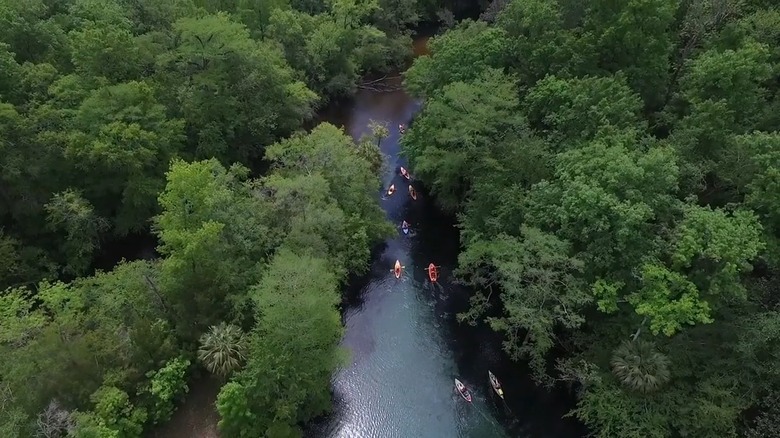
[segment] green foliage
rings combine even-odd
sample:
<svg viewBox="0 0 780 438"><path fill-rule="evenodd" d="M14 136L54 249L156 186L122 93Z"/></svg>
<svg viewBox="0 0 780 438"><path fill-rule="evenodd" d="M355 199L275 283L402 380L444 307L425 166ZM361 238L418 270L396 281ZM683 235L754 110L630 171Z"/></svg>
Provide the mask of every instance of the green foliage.
<svg viewBox="0 0 780 438"><path fill-rule="evenodd" d="M567 381L579 387L577 408L571 412L598 437L695 437L736 436L740 428L757 437L772 435L780 377L777 365L777 263L780 259L778 201L778 86L780 21L773 3L756 1L591 0L583 2L532 0L495 2L484 16L490 23L463 23L433 40L431 56L418 58L405 76L408 90L427 100L402 143L414 172L448 210L457 211L462 245L457 275L476 289L461 322L486 323L504 339L504 350L515 360L528 360L537 382ZM557 371L550 374L548 351L559 351Z"/></svg>
<svg viewBox="0 0 780 438"><path fill-rule="evenodd" d="M250 292L255 303L258 322L252 333L246 368L236 376L235 380L222 388L216 405L221 415L220 430L228 436L300 436L298 425L324 412L330 405L329 383L331 371L343 361L343 354L338 346L342 333L341 319L336 307L339 303L338 280L324 259L298 255L287 249L282 249L276 255L262 279Z"/></svg>
<svg viewBox="0 0 780 438"><path fill-rule="evenodd" d="M149 404L150 419L155 424L169 420L174 410L174 404L180 396L188 392L188 388L186 380L187 372L190 365L190 361L182 357L171 359L164 367L156 371L151 371L146 375L149 379L149 386L142 391L142 395L146 395L150 399Z"/></svg>
<svg viewBox="0 0 780 438"><path fill-rule="evenodd" d="M633 390L646 393L656 391L670 380L669 361L664 355L654 350L654 346L644 341L639 340L631 342L624 342L615 350L610 364L613 372L622 384Z"/></svg>
<svg viewBox="0 0 780 438"><path fill-rule="evenodd" d="M267 218L270 213L262 201L252 194L249 184L244 181L246 169L237 166L227 170L213 159L191 163L179 161L173 163L168 174L168 183L159 198L163 211L156 219L156 230L161 244L158 250L167 257L159 263L162 274L162 292L174 311L175 324L181 335L194 342L209 327L227 319L235 301L258 277L260 263L266 259L273 246L273 235L268 229Z"/></svg>
<svg viewBox="0 0 780 438"><path fill-rule="evenodd" d="M404 149L418 176L428 182L439 203L447 209L454 210L475 179L479 176L501 168L504 151L513 149L514 145L500 142L505 138L508 143L525 129L525 121L518 109L517 90L511 78L496 70L488 70L472 82L454 82L446 86L426 103L425 111L403 138Z"/></svg>
<svg viewBox="0 0 780 438"><path fill-rule="evenodd" d="M64 258L68 263L65 268L66 272L77 274L83 274L88 267L94 251L99 245L100 234L108 228L107 221L96 214L92 205L77 193L71 190L55 194L50 203L45 205L48 215L48 222L54 231L64 231L67 237L63 246Z"/></svg>
<svg viewBox="0 0 780 438"><path fill-rule="evenodd" d="M594 138L601 127L608 126L624 129L642 128L639 115L642 107L641 100L627 85L623 76L607 77L589 77L565 80L550 75L535 84L528 93L524 105L530 122L537 131L547 134L554 143L568 142L564 147L577 147L577 142Z"/></svg>
<svg viewBox="0 0 780 438"><path fill-rule="evenodd" d="M228 15L220 13L199 18L182 18L174 24L175 45L171 51L160 56L157 64L167 72L163 85L170 87L195 147L195 155L199 158L216 156L225 162L242 161L261 156L263 146L271 143L280 136L288 134L311 115L311 106L316 96L301 83L293 80L293 73L278 50L269 44L253 40L245 26L230 20ZM252 99L253 95L263 95L264 99Z"/></svg>
<svg viewBox="0 0 780 438"><path fill-rule="evenodd" d="M102 387L91 396L91 400L95 404L94 411L95 415L99 418L99 424L104 427L117 432L116 436L120 438L136 438L142 436L143 426L146 419L146 412L142 409L135 409L131 404L127 393L115 387L106 387Z"/></svg>
<svg viewBox="0 0 780 438"><path fill-rule="evenodd" d="M266 156L277 170L265 183L274 193L272 197L275 224L282 229L289 225L288 242L291 248L305 249L318 247L308 245L312 242L302 241L297 244L289 243L291 236L303 236L307 239L318 236L327 242L327 252L334 258L333 267L338 272L365 272L368 266L370 242L375 242L394 232L374 198L377 188L380 184L376 157L380 154L377 144L364 144L359 148L342 130L328 123L319 125L307 135L298 135L269 147ZM302 195L313 197L301 204L296 198ZM303 186L307 190L297 190Z"/></svg>
<svg viewBox="0 0 780 438"><path fill-rule="evenodd" d="M238 326L223 324L210 327L209 332L203 334L200 339L200 347L198 351L198 358L210 372L224 378L228 377L233 371L237 370L245 359L246 339L244 334Z"/></svg>
<svg viewBox="0 0 780 438"><path fill-rule="evenodd" d="M543 381L546 376L546 355L556 342L555 329L560 326L570 329L579 327L584 321L581 311L591 300L577 274L582 271L582 261L568 256L569 244L539 230L522 226L519 239L500 234L494 241L475 243L460 255L459 262L461 275L469 276L472 285L492 291L494 287L500 291L505 315L501 317L490 317L486 320L493 329L505 334L504 348L513 359L528 357L533 368L535 380ZM479 294L472 298L471 319L485 311L477 304L488 303L489 299ZM486 273L485 264L491 267Z"/></svg>
<svg viewBox="0 0 780 438"><path fill-rule="evenodd" d="M506 35L499 29L490 27L482 22L473 22L467 20L454 29L439 37L432 38L428 43L431 55L421 57L415 60L414 64L405 74L405 84L412 94L424 97L433 97L433 93L454 82L470 82L480 77L489 69L500 67L506 43Z"/></svg>

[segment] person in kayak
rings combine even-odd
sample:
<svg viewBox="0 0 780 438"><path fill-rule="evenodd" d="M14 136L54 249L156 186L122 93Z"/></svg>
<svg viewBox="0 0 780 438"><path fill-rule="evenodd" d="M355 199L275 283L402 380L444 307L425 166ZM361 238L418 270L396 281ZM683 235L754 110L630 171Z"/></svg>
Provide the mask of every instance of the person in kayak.
<svg viewBox="0 0 780 438"><path fill-rule="evenodd" d="M406 133L405 132L405 126L403 124L399 124L399 132L402 134Z"/></svg>

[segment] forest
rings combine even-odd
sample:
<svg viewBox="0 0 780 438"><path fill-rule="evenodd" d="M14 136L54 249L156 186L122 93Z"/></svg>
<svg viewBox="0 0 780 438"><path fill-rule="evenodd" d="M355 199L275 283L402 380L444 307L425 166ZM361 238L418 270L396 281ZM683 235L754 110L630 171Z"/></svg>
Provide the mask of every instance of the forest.
<svg viewBox="0 0 780 438"><path fill-rule="evenodd" d="M777 437L780 433L780 240L780 11L776 2L757 0L587 0L513 0L494 3L479 20L465 20L428 43L432 55L417 59L405 75L407 89L426 103L402 141L415 173L431 189L441 207L457 215L463 249L459 257L458 277L476 290L468 311L458 315L462 323L487 324L502 337L504 352L517 361L528 361L539 385L568 385L577 395L577 405L569 415L581 420L596 437L646 438L677 437Z"/></svg>
<svg viewBox="0 0 780 438"><path fill-rule="evenodd" d="M352 94L367 74L384 74L403 65L411 55L411 28L438 6L411 1L299 0L0 0L0 291L0 437L138 438L168 420L186 393L192 374L205 369L224 383L217 402L223 436L296 437L305 421L328 410L330 374L347 356L338 346L343 327L338 308L345 279L367 269L371 247L395 229L385 219L376 198L382 161L375 135L357 143L336 126L325 123L303 130L328 103ZM122 261L109 270L94 269L109 247L120 247L151 233L157 241L158 258Z"/></svg>
<svg viewBox="0 0 780 438"><path fill-rule="evenodd" d="M367 271L373 246L395 232L376 200L384 159L378 147L388 128L375 124L373 134L356 142L337 126L318 122L318 112L359 90L365 79L402 71L410 60L412 35L422 25L435 22L442 31L430 41L431 55L418 58L403 75L407 91L426 102L402 140L414 173L434 195L440 208L458 218L462 246L457 277L476 291L461 323L490 325L513 360L529 363L539 386L565 385L578 395L572 412L596 437L776 437L780 431L780 136L780 9L770 0L493 0L0 0L0 437L137 438L169 420L186 395L192 375L207 371L222 384L216 403L222 437L299 437L306 422L330 410L330 375L348 359L339 344L343 331L339 308L347 279ZM151 234L158 257L121 261L110 269L95 269L108 251Z"/></svg>

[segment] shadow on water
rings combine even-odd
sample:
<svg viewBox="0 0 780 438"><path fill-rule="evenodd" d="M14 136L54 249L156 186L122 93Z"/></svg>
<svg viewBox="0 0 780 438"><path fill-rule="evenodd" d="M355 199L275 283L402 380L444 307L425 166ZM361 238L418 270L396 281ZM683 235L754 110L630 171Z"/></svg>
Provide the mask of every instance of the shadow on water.
<svg viewBox="0 0 780 438"><path fill-rule="evenodd" d="M341 125L356 139L367 133L369 120L386 123L391 135L382 142L382 151L389 158L388 171L382 181L385 188L394 183L397 190L390 198L378 192L388 218L398 226L405 219L414 230L406 237L400 232L376 251L369 275L362 279L355 279L347 292L344 313L346 332L342 343L351 353L351 363L335 374L333 380L334 408L331 414L309 425L306 436L313 438L358 437L498 437L507 436L568 438L581 437L584 433L579 423L561 418L574 405L570 395L561 391L548 392L532 384L524 365L508 361L501 349L500 338L488 328L465 326L457 323L455 315L467 308L469 291L452 282L459 249L458 233L452 218L439 212L421 184L411 181L419 193L418 200L412 200L407 191L408 183L398 172L399 166L408 166L400 153L398 125L409 123L421 106L402 91L376 92L363 90L356 95L350 107L328 121ZM493 392L486 377L490 368L504 383L507 401L503 403ZM456 376L472 390L474 401L470 405L453 390ZM441 274L438 284L430 284L425 269L430 262L440 266ZM405 266L402 278L396 279L391 271L396 259Z"/></svg>

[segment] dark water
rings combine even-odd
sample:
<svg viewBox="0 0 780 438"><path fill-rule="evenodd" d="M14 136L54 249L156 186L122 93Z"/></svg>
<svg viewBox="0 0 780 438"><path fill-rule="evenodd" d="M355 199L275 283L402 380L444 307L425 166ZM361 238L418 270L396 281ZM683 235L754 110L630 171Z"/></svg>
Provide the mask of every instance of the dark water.
<svg viewBox="0 0 780 438"><path fill-rule="evenodd" d="M389 219L398 226L404 219L412 225L413 235L405 236L399 231L397 236L388 240L373 262L370 275L351 290L344 315L346 334L342 343L351 353L351 362L333 377L334 407L332 414L312 425L306 433L310 438L437 437L539 437L572 438L584 435L578 424L561 418L572 406L571 395L560 391L549 393L532 385L525 367L508 361L501 350L500 340L487 328L463 327L456 322L455 315L467 307L468 291L451 283L459 249L458 234L451 219L440 214L419 183L412 181L418 191L418 200L413 201L407 191L408 182L398 173L399 166L409 167L400 153L398 124L407 124L421 106L401 90L393 92L361 91L352 104L327 119L342 126L356 139L367 132L370 120L386 123L391 135L382 141L381 149L390 159L383 179L384 187L395 184L397 191L382 203ZM507 401L503 402L492 392L487 375L488 368L504 383ZM474 398L470 405L453 389L456 376L468 386ZM439 284L430 284L425 269L431 263L441 266ZM395 260L400 260L405 269L400 279L394 277L392 270ZM419 40L415 50L424 50ZM383 191L377 197L386 198Z"/></svg>

